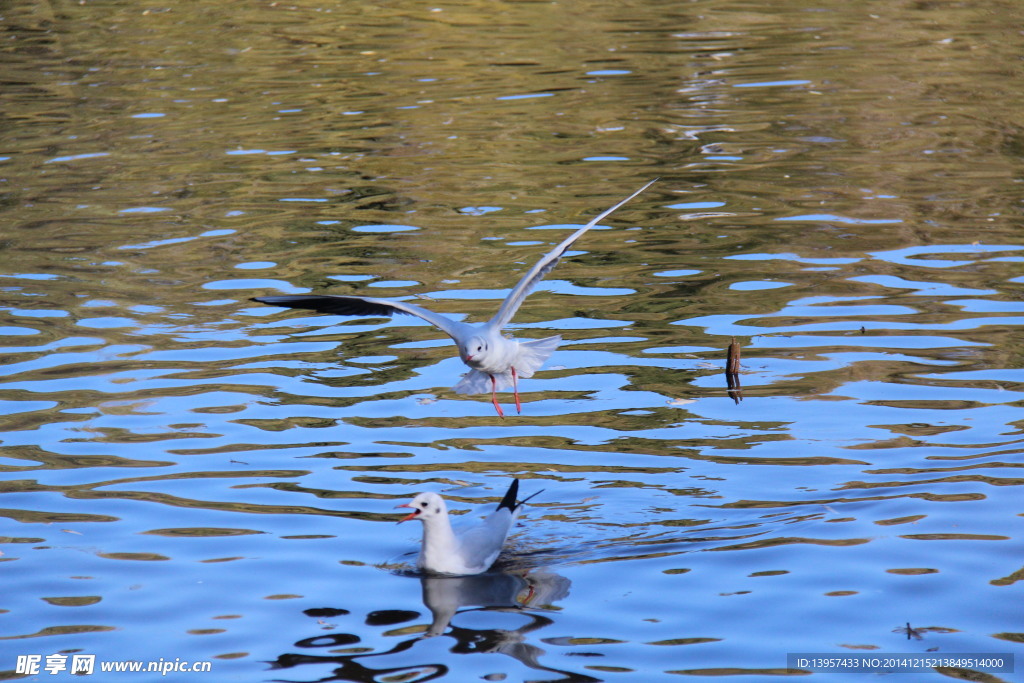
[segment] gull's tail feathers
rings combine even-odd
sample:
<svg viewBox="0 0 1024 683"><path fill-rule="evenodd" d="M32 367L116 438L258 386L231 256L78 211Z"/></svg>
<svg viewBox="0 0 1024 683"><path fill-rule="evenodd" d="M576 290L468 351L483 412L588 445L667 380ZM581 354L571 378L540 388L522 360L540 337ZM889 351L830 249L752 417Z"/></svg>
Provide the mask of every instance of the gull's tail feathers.
<svg viewBox="0 0 1024 683"><path fill-rule="evenodd" d="M491 375L474 369L467 372L459 382L453 388L454 392L460 394L483 394L491 392ZM498 391L511 386L511 373L504 373L508 375L507 382L502 374L495 375Z"/></svg>

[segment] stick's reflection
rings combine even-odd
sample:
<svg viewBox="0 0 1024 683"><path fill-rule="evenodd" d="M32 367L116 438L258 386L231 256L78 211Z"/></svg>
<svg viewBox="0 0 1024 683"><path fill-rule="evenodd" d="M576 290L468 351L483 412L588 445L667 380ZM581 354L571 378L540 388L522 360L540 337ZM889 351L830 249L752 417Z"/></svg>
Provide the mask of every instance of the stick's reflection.
<svg viewBox="0 0 1024 683"><path fill-rule="evenodd" d="M743 398L740 380L740 364L741 348L734 336L727 350L726 376L728 389L727 393L734 401L734 403L739 404Z"/></svg>

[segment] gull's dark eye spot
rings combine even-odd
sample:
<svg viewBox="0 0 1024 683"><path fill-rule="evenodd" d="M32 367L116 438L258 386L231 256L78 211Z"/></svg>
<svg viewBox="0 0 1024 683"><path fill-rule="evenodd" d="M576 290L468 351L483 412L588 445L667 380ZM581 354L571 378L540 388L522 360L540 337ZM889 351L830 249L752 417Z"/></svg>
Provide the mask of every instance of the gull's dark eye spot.
<svg viewBox="0 0 1024 683"><path fill-rule="evenodd" d="M440 507L436 507L434 511L436 513L434 514L439 514L441 511Z"/></svg>
<svg viewBox="0 0 1024 683"><path fill-rule="evenodd" d="M426 509L427 505L427 503L425 502L421 502L420 506L425 509Z"/></svg>

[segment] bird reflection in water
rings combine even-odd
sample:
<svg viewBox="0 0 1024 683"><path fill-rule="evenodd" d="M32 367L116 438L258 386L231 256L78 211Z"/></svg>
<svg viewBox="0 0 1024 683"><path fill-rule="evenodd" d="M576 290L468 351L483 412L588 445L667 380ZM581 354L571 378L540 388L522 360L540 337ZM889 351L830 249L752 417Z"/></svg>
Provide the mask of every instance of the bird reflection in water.
<svg viewBox="0 0 1024 683"><path fill-rule="evenodd" d="M441 635L461 607L476 607L495 610L528 608L549 609L552 604L568 595L570 582L567 578L553 573L541 571L532 571L521 575L517 574L496 572L469 576L422 576L421 581L423 602L432 614L433 620L425 635L429 637Z"/></svg>
<svg viewBox="0 0 1024 683"><path fill-rule="evenodd" d="M358 646L362 639L353 633L330 633L298 640L295 645L308 652L281 654L271 665L271 669L288 669L307 664L335 664L336 668L327 676L315 679L319 681L360 681L401 680L405 683L430 681L449 675L450 667L437 661L394 668L373 668L372 663L376 657L382 664L393 661L390 656L411 650L428 639L443 636L452 638L456 642L449 650L455 654L498 653L512 657L528 668L557 675L543 680L582 683L601 680L586 675L545 666L540 661L546 651L527 641L527 635L555 622L543 612L554 612L556 602L569 595L570 580L560 575L542 570L533 570L526 572L492 572L469 576L419 575L423 602L432 617L429 626L414 624L422 613L401 609L378 610L367 616L362 627L371 626L395 627L382 635L405 637L385 652ZM475 629L450 623L459 615L471 612L504 613L526 618L526 622L514 628ZM307 615L334 622L340 627L348 614L347 610L327 608L306 611ZM308 653L313 648L327 648L330 654L316 655Z"/></svg>

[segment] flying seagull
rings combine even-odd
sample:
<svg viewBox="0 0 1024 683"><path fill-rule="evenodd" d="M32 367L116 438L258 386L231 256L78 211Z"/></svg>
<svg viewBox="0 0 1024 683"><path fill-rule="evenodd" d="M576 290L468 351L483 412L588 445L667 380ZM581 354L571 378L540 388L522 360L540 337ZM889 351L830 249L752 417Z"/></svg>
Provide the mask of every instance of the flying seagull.
<svg viewBox="0 0 1024 683"><path fill-rule="evenodd" d="M416 565L419 569L435 573L461 575L478 574L487 570L495 561L515 520L526 502L541 492L537 492L517 503L519 481L515 478L496 510L477 524L463 529L453 530L444 499L436 493L426 492L417 495L408 503L396 507L411 508L412 512L401 519L398 523L417 518L423 523L422 545Z"/></svg>
<svg viewBox="0 0 1024 683"><path fill-rule="evenodd" d="M517 412L522 412L517 383L519 377L531 378L562 340L558 335L538 340L517 340L501 334L527 296L578 239L597 223L648 188L657 180L648 183L628 197L600 214L568 237L541 258L520 280L504 300L496 313L488 322L478 325L466 324L405 301L352 296L306 295L262 296L251 300L270 305L311 310L322 313L349 316L390 316L395 313L417 316L442 330L455 341L461 360L471 369L453 388L457 394L472 394L491 393L493 404L499 416L505 417L495 392L513 387Z"/></svg>

